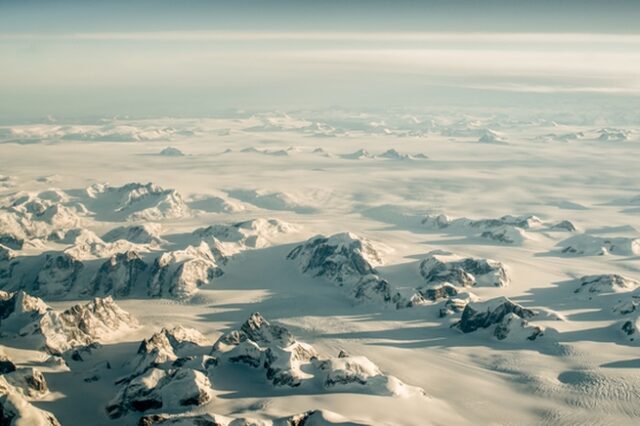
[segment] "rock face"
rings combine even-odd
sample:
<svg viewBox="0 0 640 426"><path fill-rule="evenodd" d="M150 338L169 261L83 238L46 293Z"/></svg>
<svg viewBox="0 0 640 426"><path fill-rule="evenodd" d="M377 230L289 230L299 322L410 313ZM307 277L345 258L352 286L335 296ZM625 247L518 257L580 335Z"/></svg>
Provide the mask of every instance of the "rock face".
<svg viewBox="0 0 640 426"><path fill-rule="evenodd" d="M419 289L419 292L425 299L434 302L443 299L448 299L459 294L459 291L457 287L447 283L442 284Z"/></svg>
<svg viewBox="0 0 640 426"><path fill-rule="evenodd" d="M406 306L408 302L398 293L394 291L389 283L378 275L373 265L382 264L382 257L368 240L362 239L351 233L341 233L329 237L319 236L314 237L293 249L288 255L288 259L297 261L302 272L315 277L322 277L346 289L353 300L357 302L373 302L396 305L398 307Z"/></svg>
<svg viewBox="0 0 640 426"><path fill-rule="evenodd" d="M30 334L36 331L39 320L50 308L39 298L33 297L22 291L12 293L0 292L0 322L2 334Z"/></svg>
<svg viewBox="0 0 640 426"><path fill-rule="evenodd" d="M175 412L185 411L208 402L213 398L213 392L207 374L207 369L216 364L216 359L206 354L210 343L198 330L177 326L170 329L164 328L159 332L141 342L136 355L131 363L133 373L128 377L118 382L123 385L106 409L110 417L117 418L129 412L144 412L151 409L157 410L162 409Z"/></svg>
<svg viewBox="0 0 640 426"><path fill-rule="evenodd" d="M578 230L577 229L573 223L567 220L563 220L553 225L552 224L551 229L554 230L564 231L571 232L575 232Z"/></svg>
<svg viewBox="0 0 640 426"><path fill-rule="evenodd" d="M505 136L493 130L487 129L483 133L478 140L478 142L488 144L507 144Z"/></svg>
<svg viewBox="0 0 640 426"><path fill-rule="evenodd" d="M199 347L209 346L210 342L197 330L180 326L169 329L164 328L159 332L147 339L143 340L138 349L136 358L133 362L134 368L134 374L139 374L146 371L150 368L165 366L176 361L181 357L187 357L192 356L194 352L198 352ZM215 359L208 357L203 361L211 363L215 363Z"/></svg>
<svg viewBox="0 0 640 426"><path fill-rule="evenodd" d="M631 133L629 130L623 129L608 128L604 128L598 131L599 134L598 139L600 141L609 142L613 141L614 142L629 141Z"/></svg>
<svg viewBox="0 0 640 426"><path fill-rule="evenodd" d="M185 156L183 152L177 148L173 147L165 147L160 153L160 155L164 156L175 157Z"/></svg>
<svg viewBox="0 0 640 426"><path fill-rule="evenodd" d="M14 270L18 263L17 258L16 260L17 255L15 251L7 247L0 244L0 287L5 288L10 285L13 277Z"/></svg>
<svg viewBox="0 0 640 426"><path fill-rule="evenodd" d="M117 306L111 297L102 299L98 298L84 305L76 305L62 312L52 310L40 299L20 291L15 293L3 293L0 298L0 321L3 333L10 333L22 336L37 336L41 348L52 354L60 355L71 349L88 345L98 342L108 340L115 335L132 329L137 326L137 321L129 314Z"/></svg>
<svg viewBox="0 0 640 426"><path fill-rule="evenodd" d="M351 280L355 277L363 276L375 273L374 265L382 264L382 257L368 240L362 239L351 233L340 233L330 237L318 236L311 239L304 244L293 249L288 256L289 259L297 259L301 265L303 272L312 274L316 276L323 276L330 280L341 283Z"/></svg>
<svg viewBox="0 0 640 426"><path fill-rule="evenodd" d="M375 157L366 150L364 149L361 149L352 153L343 155L342 157L346 159L355 160L370 159Z"/></svg>
<svg viewBox="0 0 640 426"><path fill-rule="evenodd" d="M154 223L145 223L140 225L124 226L115 228L104 235L102 239L107 242L114 242L121 239L134 243L139 244L159 245L164 242L161 237L161 225Z"/></svg>
<svg viewBox="0 0 640 426"><path fill-rule="evenodd" d="M224 247L214 245L212 250L203 240L198 246L188 246L182 250L168 251L155 256L149 247L122 239L106 243L92 233L77 235L84 239L61 252L51 252L37 259L41 261L35 269L32 262L23 264L15 261L15 253L9 249L1 252L0 266L8 265L0 271L0 287L9 290L25 290L40 297L51 299L72 299L90 296L137 297L164 297L182 299L193 296L201 286L210 282L224 273L220 265L226 264L228 258L223 252ZM38 272L33 279L34 270Z"/></svg>
<svg viewBox="0 0 640 426"><path fill-rule="evenodd" d="M402 154L396 150L394 149L389 149L383 153L378 156L378 157L393 160L409 160L413 159L411 155L406 154Z"/></svg>
<svg viewBox="0 0 640 426"><path fill-rule="evenodd" d="M271 420L259 420L248 418L233 418L210 413L195 415L150 415L142 417L139 423L140 426L167 425L196 426L301 426L307 425L310 426L328 426L332 425L351 426L366 426L365 424L352 422L345 418L335 413L324 410L311 410L300 414Z"/></svg>
<svg viewBox="0 0 640 426"><path fill-rule="evenodd" d="M640 287L640 283L635 280L615 274L607 274L603 275L598 275L584 276L579 279L579 287L573 291L577 294L582 294L619 293L628 292Z"/></svg>
<svg viewBox="0 0 640 426"><path fill-rule="evenodd" d="M268 379L276 385L299 386L304 375L300 369L300 363L309 361L317 356L312 347L303 343L296 342L290 332L282 326L272 325L259 314L255 312L240 328L224 335L217 341L212 350L212 355L216 356L221 362L243 363L255 368L264 368Z"/></svg>
<svg viewBox="0 0 640 426"><path fill-rule="evenodd" d="M112 418L117 418L129 412L142 412L152 409L156 410L163 409L171 411L184 410L207 403L213 398L210 380L203 373L189 368L181 368L171 371L167 371L156 368L151 368L141 375L134 378L124 385L119 392L106 408L108 415Z"/></svg>
<svg viewBox="0 0 640 426"><path fill-rule="evenodd" d="M61 354L70 349L85 346L97 342L108 340L115 335L135 328L138 324L135 318L125 311L118 307L111 297L97 298L84 305L75 305L62 312L48 310L39 321L39 330L44 339L44 347L50 354Z"/></svg>
<svg viewBox="0 0 640 426"><path fill-rule="evenodd" d="M203 242L197 247L190 246L185 249L162 254L154 263L151 270L151 276L148 287L148 292L151 297L163 297L186 298L194 295L200 286L206 284L223 273L208 245Z"/></svg>
<svg viewBox="0 0 640 426"><path fill-rule="evenodd" d="M625 256L631 256L640 254L640 239L636 238L619 237L605 238L597 236L593 236L588 234L581 234L563 241L558 244L561 253L579 256L608 255L606 254Z"/></svg>
<svg viewBox="0 0 640 426"><path fill-rule="evenodd" d="M0 378L0 424L12 426L60 426L60 424L54 415L48 412L35 407L17 391Z"/></svg>
<svg viewBox="0 0 640 426"><path fill-rule="evenodd" d="M486 239L501 243L518 245L523 243L527 238L527 234L519 227L512 225L504 225L483 231L480 235L480 237Z"/></svg>
<svg viewBox="0 0 640 426"><path fill-rule="evenodd" d="M640 333L640 315L635 315L634 317L620 321L615 326L620 332L621 336L626 340L630 342L636 342L640 341L639 337Z"/></svg>
<svg viewBox="0 0 640 426"><path fill-rule="evenodd" d="M2 368L0 375L0 425L29 425L60 426L53 414L35 408L29 401L42 398L48 393L48 387L45 379L40 371L32 367L22 368L17 367L13 362L4 356L0 356Z"/></svg>
<svg viewBox="0 0 640 426"><path fill-rule="evenodd" d="M49 391L45 378L41 372L38 369L31 367L19 368L2 376L6 381L17 389L28 399L37 399L46 395Z"/></svg>
<svg viewBox="0 0 640 426"><path fill-rule="evenodd" d="M530 238L529 232L552 231L571 231L575 230L575 226L570 222L566 220L558 223L546 223L539 218L533 215L523 216L514 216L508 215L495 219L480 219L476 220L463 217L454 219L442 214L437 215L428 215L423 218L421 222L423 226L434 229L443 230L457 234L482 238L503 244L518 245L523 244L526 240Z"/></svg>
<svg viewBox="0 0 640 426"><path fill-rule="evenodd" d="M98 270L92 282L90 294L95 295L112 295L116 297L127 297L134 291L148 267L147 263L143 261L140 255L135 251L128 251L116 254L102 264Z"/></svg>
<svg viewBox="0 0 640 426"><path fill-rule="evenodd" d="M543 225L542 220L537 217L532 215L526 216L518 216L506 215L496 219L480 219L476 220L463 217L462 218L452 219L445 215L428 215L422 220L422 224L428 226L434 226L440 229L455 227L463 227L474 228L483 230L509 225L524 229L530 229L537 228Z"/></svg>
<svg viewBox="0 0 640 426"><path fill-rule="evenodd" d="M526 320L534 316L534 311L525 308L513 302L505 297L500 297L483 302L469 303L464 309L460 321L453 326L465 333L469 333L481 329L485 329L494 327L493 335L499 340L503 340L509 337L516 337L524 335L529 340L534 340L543 335L543 329L536 326L530 326Z"/></svg>
<svg viewBox="0 0 640 426"><path fill-rule="evenodd" d="M474 294L467 292L459 292L455 296L447 298L440 308L439 313L439 317L443 318L444 317L456 314L463 312L467 305L471 302L479 301L478 299Z"/></svg>
<svg viewBox="0 0 640 426"><path fill-rule="evenodd" d="M84 265L82 261L72 254L67 252L46 254L44 264L38 274L32 289L33 293L41 297L63 297L67 295L71 292L83 269Z"/></svg>
<svg viewBox="0 0 640 426"><path fill-rule="evenodd" d="M420 264L420 274L428 284L438 284L447 283L459 286L467 287L480 286L491 286L502 287L507 285L509 281L505 267L502 263L490 259L468 258L462 258L449 253L438 252L430 253Z"/></svg>
<svg viewBox="0 0 640 426"><path fill-rule="evenodd" d="M0 375L6 374L11 372L16 371L16 366L9 358L2 354L0 354Z"/></svg>
<svg viewBox="0 0 640 426"><path fill-rule="evenodd" d="M349 389L355 391L375 394L399 396L423 392L421 390L404 384L394 377L385 375L367 358L350 356L344 353L336 358L323 357L310 345L297 341L287 329L281 326L271 324L258 313L254 313L241 327L222 336L214 345L212 355L216 356L222 366L226 363L241 363L264 371L266 379L276 386L298 387L303 386L316 388L325 392Z"/></svg>

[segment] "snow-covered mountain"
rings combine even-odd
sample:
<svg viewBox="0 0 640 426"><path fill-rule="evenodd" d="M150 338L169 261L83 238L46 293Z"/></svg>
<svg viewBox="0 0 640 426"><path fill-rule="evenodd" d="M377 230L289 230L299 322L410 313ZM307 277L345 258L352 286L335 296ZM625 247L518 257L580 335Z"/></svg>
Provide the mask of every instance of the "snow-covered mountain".
<svg viewBox="0 0 640 426"><path fill-rule="evenodd" d="M344 288L348 296L357 303L375 303L390 304L400 307L408 303L387 281L379 276L373 266L382 264L383 260L381 255L370 241L361 238L351 233L340 233L329 237L317 236L298 246L289 253L287 258L296 261L303 273L322 278Z"/></svg>
<svg viewBox="0 0 640 426"><path fill-rule="evenodd" d="M579 107L561 114L538 110L411 108L353 111L340 108L278 112L231 111L221 117L144 119L112 118L78 120L58 117L42 123L0 124L0 423L16 425L138 424L143 425L345 425L636 424L640 417L637 351L640 340L640 279L638 263L638 126L633 114L603 107L586 115ZM514 37L515 45L529 42Z"/></svg>

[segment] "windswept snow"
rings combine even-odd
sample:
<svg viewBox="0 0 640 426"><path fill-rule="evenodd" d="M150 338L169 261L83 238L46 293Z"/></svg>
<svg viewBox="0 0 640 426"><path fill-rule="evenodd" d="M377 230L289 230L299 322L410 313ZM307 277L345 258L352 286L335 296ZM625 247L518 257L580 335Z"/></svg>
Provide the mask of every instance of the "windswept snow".
<svg viewBox="0 0 640 426"><path fill-rule="evenodd" d="M638 239L639 121L602 106L602 113L527 111L385 110L351 111L229 112L227 117L142 119L66 120L3 125L0 130L0 400L3 419L14 424L72 425L99 424L343 425L636 424L640 418L637 348L640 341L640 276Z"/></svg>

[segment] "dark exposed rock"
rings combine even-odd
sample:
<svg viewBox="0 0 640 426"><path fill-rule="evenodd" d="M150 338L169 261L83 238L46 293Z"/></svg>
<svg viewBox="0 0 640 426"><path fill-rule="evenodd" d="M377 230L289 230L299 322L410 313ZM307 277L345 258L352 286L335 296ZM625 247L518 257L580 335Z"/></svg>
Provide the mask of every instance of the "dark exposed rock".
<svg viewBox="0 0 640 426"><path fill-rule="evenodd" d="M589 293L591 294L604 293L625 292L633 290L640 287L640 283L638 281L616 274L605 274L599 275L584 276L579 279L580 286L573 291L576 293Z"/></svg>
<svg viewBox="0 0 640 426"><path fill-rule="evenodd" d="M405 391L414 392L415 389L405 385L396 378L382 374L377 366L364 357L352 357L342 350L336 358L321 358L312 346L296 340L284 327L271 324L256 312L237 330L232 331L222 336L214 346L212 352L222 363L243 363L255 368L260 368L266 373L266 377L273 385L293 387L315 384L329 390L335 386L346 387L352 386L377 394L394 394Z"/></svg>
<svg viewBox="0 0 640 426"><path fill-rule="evenodd" d="M487 328L497 324L501 323L506 316L512 313L523 319L527 319L534 316L534 311L525 308L513 302L505 297L500 297L483 302L468 303L463 312L460 321L454 325L466 334L477 330L481 328Z"/></svg>
<svg viewBox="0 0 640 426"><path fill-rule="evenodd" d="M388 282L379 276L372 263L378 264L382 262L381 257L370 242L349 233L341 233L329 237L317 236L296 247L288 254L287 259L296 260L302 272L315 277L322 277L346 289L351 298L357 302L393 304L397 307L404 307L409 305L409 301L405 300Z"/></svg>
<svg viewBox="0 0 640 426"><path fill-rule="evenodd" d="M437 301L441 299L448 299L458 294L458 289L454 286L450 284L446 283L444 284L427 288L423 288L419 290L419 293L426 299L430 301Z"/></svg>
<svg viewBox="0 0 640 426"><path fill-rule="evenodd" d="M148 285L148 294L153 297L187 298L193 296L197 291L199 287L208 283L213 279L222 275L223 271L218 265L209 247L204 241L198 247L190 246L183 250L164 253L156 259L151 269L151 275Z"/></svg>
<svg viewBox="0 0 640 426"><path fill-rule="evenodd" d="M499 262L487 259L465 258L461 258L457 256L445 253L432 253L420 263L420 273L428 284L448 283L453 285L468 286L483 285L504 286L508 283L508 279L505 267Z"/></svg>
<svg viewBox="0 0 640 426"><path fill-rule="evenodd" d="M567 220L563 220L551 226L552 231L553 230L559 230L571 232L575 232L577 230L575 226L571 221Z"/></svg>
<svg viewBox="0 0 640 426"><path fill-rule="evenodd" d="M92 295L111 295L115 297L125 297L131 294L135 287L142 273L146 270L148 266L142 259L138 253L134 251L127 251L127 252L115 254L101 265L92 283Z"/></svg>
<svg viewBox="0 0 640 426"><path fill-rule="evenodd" d="M164 327L160 332L156 333L149 338L143 340L138 348L136 359L133 361L134 367L134 374L140 374L153 367L158 367L164 364L169 363L177 367L194 362L196 357L189 354L203 346L207 346L211 343L200 333L195 329L177 326L170 329ZM205 369L207 363L216 362L207 359L203 360Z"/></svg>
<svg viewBox="0 0 640 426"><path fill-rule="evenodd" d="M16 366L10 359L5 356L0 356L0 374L4 374L16 371Z"/></svg>
<svg viewBox="0 0 640 426"><path fill-rule="evenodd" d="M152 409L185 410L189 407L201 405L211 400L213 395L209 379L201 372L185 368L181 368L171 371L167 371L155 368L151 368L141 375L133 378L126 383L106 408L107 414L112 418L118 418L131 411L142 412Z"/></svg>
<svg viewBox="0 0 640 426"><path fill-rule="evenodd" d="M39 272L33 286L33 294L42 297L60 297L68 295L78 279L80 274L84 267L83 262L70 254L63 252L64 253L47 254L42 268Z"/></svg>

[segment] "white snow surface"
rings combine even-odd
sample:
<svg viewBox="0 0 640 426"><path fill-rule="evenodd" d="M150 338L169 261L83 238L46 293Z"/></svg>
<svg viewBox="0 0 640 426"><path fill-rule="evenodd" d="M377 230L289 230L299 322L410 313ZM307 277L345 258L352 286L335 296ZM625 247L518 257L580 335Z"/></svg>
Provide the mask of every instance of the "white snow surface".
<svg viewBox="0 0 640 426"><path fill-rule="evenodd" d="M46 379L49 391L28 397L0 374L0 403L4 412L18 413L17 425L45 424L86 425L137 424L141 418L154 424L284 425L293 420L323 425L637 424L639 420L640 268L638 200L640 144L638 120L573 113L558 117L541 110L510 117L511 111L335 111L245 112L210 118L117 119L2 125L0 135L0 345L19 370L37 368ZM251 338L221 351L211 345L244 323L254 311L289 331L269 343ZM444 264L440 278L427 283L427 257ZM466 309L472 325L464 333L459 323ZM157 155L169 146L189 155ZM230 351L256 363L228 361ZM106 406L116 406L120 420L110 419ZM464 270L463 259L487 260ZM149 348L138 352L146 338Z"/></svg>

